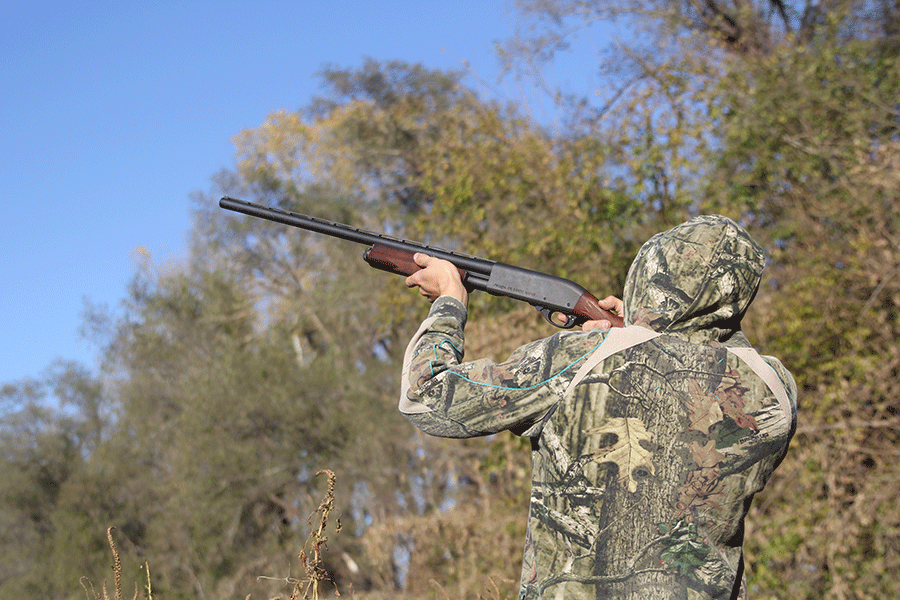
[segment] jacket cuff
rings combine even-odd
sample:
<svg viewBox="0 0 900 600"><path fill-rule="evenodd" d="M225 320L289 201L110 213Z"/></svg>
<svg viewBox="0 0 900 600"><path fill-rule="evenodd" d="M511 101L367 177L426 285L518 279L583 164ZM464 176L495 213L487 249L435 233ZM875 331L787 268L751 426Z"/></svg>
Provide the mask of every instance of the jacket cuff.
<svg viewBox="0 0 900 600"><path fill-rule="evenodd" d="M467 324L467 309L465 305L456 298L452 296L441 296L434 301L429 312L429 317L450 317L456 319L463 328Z"/></svg>

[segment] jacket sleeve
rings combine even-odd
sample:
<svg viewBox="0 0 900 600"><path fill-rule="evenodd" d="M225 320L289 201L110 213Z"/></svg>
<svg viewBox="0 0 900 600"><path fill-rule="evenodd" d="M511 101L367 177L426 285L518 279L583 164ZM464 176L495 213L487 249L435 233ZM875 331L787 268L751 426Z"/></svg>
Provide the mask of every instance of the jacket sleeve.
<svg viewBox="0 0 900 600"><path fill-rule="evenodd" d="M402 374L400 410L412 423L428 434L443 437L471 437L490 434L509 429L520 435L530 435L528 429L540 421L559 401L565 388L566 377L559 377L564 373L553 373L554 348L559 344L560 334L520 347L503 364L484 359L464 363L464 328L467 316L466 309L457 299L442 297L435 301L428 316L407 347ZM572 369L564 369L570 379Z"/></svg>

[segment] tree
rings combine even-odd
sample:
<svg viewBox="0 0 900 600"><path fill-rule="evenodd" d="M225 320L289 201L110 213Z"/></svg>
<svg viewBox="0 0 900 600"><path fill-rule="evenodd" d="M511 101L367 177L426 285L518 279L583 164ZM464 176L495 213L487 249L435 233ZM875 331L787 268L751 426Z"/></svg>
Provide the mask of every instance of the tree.
<svg viewBox="0 0 900 600"><path fill-rule="evenodd" d="M363 340L349 334L359 313L328 297L335 291L329 285L291 297L254 295L261 288L246 285L251 276L223 265L196 262L192 268L155 273L148 264L135 280L126 317L118 326L110 367L117 375L115 387L121 406L114 443L136 468L116 484L134 496L131 529L114 522L133 550L146 556L153 566L156 590L186 597L207 593L247 596L258 576L284 570L308 533L306 518L314 508L310 495L315 472L324 465L350 465L356 447L372 445L371 429L385 424L382 366L371 345L362 353ZM325 325L308 335L286 304L312 303ZM344 468L349 479L364 467Z"/></svg>
<svg viewBox="0 0 900 600"><path fill-rule="evenodd" d="M122 318L116 323L105 359L118 409L113 432L92 454L93 469L108 467L107 458L116 454L122 463L110 476L83 479L80 494L100 504L122 538L122 555L147 558L153 567L155 590L177 598L207 594L243 596L260 585L257 575L283 572L307 535L314 473L326 466L339 474L336 497L357 536L371 523L435 509L461 486L443 483L465 471L478 473L471 459L485 451L462 448L444 454L425 468L422 443L394 411L399 344L409 317L402 302L398 319L384 319L395 291L384 283L403 284L361 264L358 248L218 210L214 198L201 197L189 261L165 272L146 260L132 283ZM339 101L317 101L307 114L276 112L257 130L240 134L238 170L218 176L220 191L372 228L397 230L409 215L429 209L420 169L425 146L436 143L436 126L457 96L473 103L471 94L454 91L447 75L391 65L380 80L369 64L359 76L367 81L364 98L342 98L357 93L343 83L358 76L331 72ZM360 542L351 538L340 547L351 549ZM373 101L375 112L361 105Z"/></svg>
<svg viewBox="0 0 900 600"><path fill-rule="evenodd" d="M92 517L103 509L83 497L72 499L72 493L90 473L86 458L102 444L110 423L107 411L107 400L98 379L77 363L56 362L40 377L4 385L0 394L3 416L0 420L0 452L2 456L0 482L0 554L3 566L0 572L0 595L11 597L60 597L71 591L79 576L98 562L100 557L93 546ZM82 544L82 552L72 556L73 541Z"/></svg>
<svg viewBox="0 0 900 600"><path fill-rule="evenodd" d="M643 126L649 140L647 158L670 143L681 149L686 138L658 137L659 123L678 123L680 115L692 113L703 145L674 153L691 156L696 204L690 210L723 212L744 221L768 247L773 262L748 324L751 338L789 364L801 385L801 424L789 457L756 505L758 529L750 530L747 547L758 569L756 582L774 595L874 598L896 596L896 586L889 574L895 558L897 512L881 500L895 496L897 476L889 459L896 443L896 339L898 232L893 198L897 190L898 72L898 8L895 2L723 2L625 3L531 2L519 4L538 27L507 47L509 54L539 64L560 49L574 30L601 19L622 18L633 30L650 34L648 46L665 39L652 54L630 39L617 45L618 56L630 57L627 71L603 61L597 67L603 74L632 74L598 105L587 101L571 104L573 114L654 114ZM597 118L596 135L610 135ZM636 176L645 171L629 166Z"/></svg>
<svg viewBox="0 0 900 600"><path fill-rule="evenodd" d="M900 88L898 55L881 39L837 42L836 35L824 36L808 46L783 48L764 65L752 65L752 86L740 85L746 93L727 117L727 134L719 181L731 182L729 190L712 184L716 195L742 207L759 225L773 252L769 286L763 290L757 339L780 354L793 367L802 387L802 419L793 452L791 481L769 491L768 502L795 504L799 484L804 511L776 515L768 508L766 534L779 527L794 539L793 561L758 541L756 551L773 561L761 574L787 593L863 598L891 597L897 590L889 572L898 542L895 532L899 516L887 498L896 496L897 473L888 457L896 446L896 372L898 368L896 315L900 291L896 278L900 257L900 226L894 206L898 185L900 108L896 102ZM815 569L820 578L800 579L799 573Z"/></svg>

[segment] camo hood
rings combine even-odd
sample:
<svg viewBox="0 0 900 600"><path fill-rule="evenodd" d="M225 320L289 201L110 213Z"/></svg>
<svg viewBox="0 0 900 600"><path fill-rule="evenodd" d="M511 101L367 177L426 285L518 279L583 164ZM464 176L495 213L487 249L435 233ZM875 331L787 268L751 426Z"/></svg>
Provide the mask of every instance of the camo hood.
<svg viewBox="0 0 900 600"><path fill-rule="evenodd" d="M757 292L765 264L764 251L743 228L729 218L717 215L698 217L654 236L643 245L629 269L623 296L625 308L625 323L642 325L662 333L675 334L697 342L726 342L739 332L741 320Z"/></svg>

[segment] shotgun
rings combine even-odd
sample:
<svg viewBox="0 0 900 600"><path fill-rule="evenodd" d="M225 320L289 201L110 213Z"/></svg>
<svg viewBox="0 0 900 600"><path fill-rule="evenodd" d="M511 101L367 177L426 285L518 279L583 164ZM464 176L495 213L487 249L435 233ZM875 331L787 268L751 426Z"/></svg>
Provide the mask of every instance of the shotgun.
<svg viewBox="0 0 900 600"><path fill-rule="evenodd" d="M225 196L218 202L221 208L369 246L362 257L372 267L397 274L407 276L421 269L413 260L413 255L418 252L449 261L456 266L467 289L482 291L495 296L508 297L531 304L553 325L567 329L591 320L608 320L615 326L623 326L623 318L600 307L597 298L581 286L569 280L540 272L426 245L421 243L363 230L347 225ZM565 315L566 319L563 323L553 318L558 315Z"/></svg>

